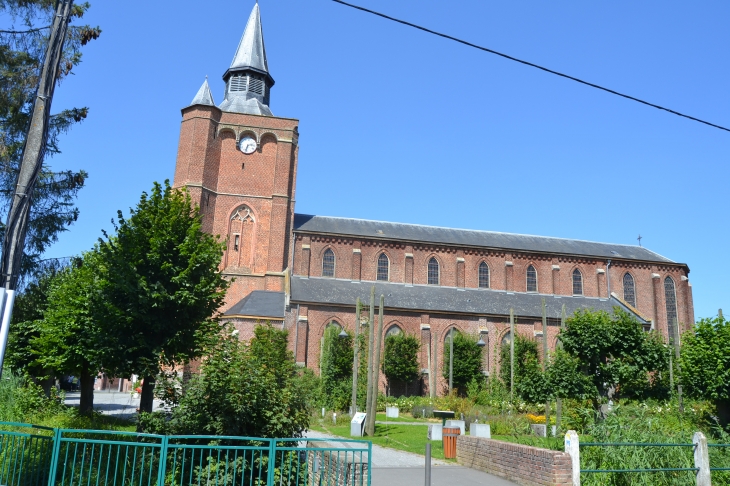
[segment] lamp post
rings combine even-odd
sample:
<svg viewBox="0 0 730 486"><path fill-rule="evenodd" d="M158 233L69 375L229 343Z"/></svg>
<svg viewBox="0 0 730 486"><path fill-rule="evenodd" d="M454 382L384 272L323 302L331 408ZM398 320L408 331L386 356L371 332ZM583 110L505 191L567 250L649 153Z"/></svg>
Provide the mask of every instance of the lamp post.
<svg viewBox="0 0 730 486"><path fill-rule="evenodd" d="M449 395L453 394L452 393L453 387L453 358L454 350L453 346L454 332L455 328L453 328L449 331L450 339L450 344L449 367Z"/></svg>

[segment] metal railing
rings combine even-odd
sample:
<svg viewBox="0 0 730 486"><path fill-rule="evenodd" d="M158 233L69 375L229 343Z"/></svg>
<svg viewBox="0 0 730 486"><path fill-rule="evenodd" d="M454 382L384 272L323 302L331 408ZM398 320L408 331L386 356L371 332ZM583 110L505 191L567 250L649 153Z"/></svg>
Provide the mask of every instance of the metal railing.
<svg viewBox="0 0 730 486"><path fill-rule="evenodd" d="M572 429L565 434L565 452L571 457L572 485L577 486L581 485L581 474L615 474L658 473L672 474L665 480L670 480L668 484L692 483L698 486L710 486L715 479L724 484L730 479L730 466L730 444L710 444L703 433L695 431L691 443L590 442L581 443L578 434ZM640 465L647 463L650 467L630 468L600 468L604 461L615 462L616 457L602 451L585 454L589 457L582 461L581 448L602 448L607 451L615 447L644 448L685 448L691 450L691 455L684 453L641 458L635 454L631 457L625 456L620 459L629 461L641 459ZM675 465L681 467L652 467L652 463L656 465ZM626 481L635 476L624 476L620 481ZM581 464L587 462L585 470ZM608 481L610 476L600 479ZM710 450L718 451L710 455Z"/></svg>
<svg viewBox="0 0 730 486"><path fill-rule="evenodd" d="M638 473L661 472L675 472L690 471L695 472L699 471L699 467L672 467L670 468L645 468L623 469L580 469L580 474L591 473ZM657 443L630 443L624 442L608 443L586 442L579 444L581 448L590 447L682 447L694 449L696 444ZM687 460L692 463L692 458Z"/></svg>
<svg viewBox="0 0 730 486"><path fill-rule="evenodd" d="M224 436L167 436L126 432L45 428L32 425L0 422L0 483L4 486L315 486L370 486L371 442L362 440L293 438L287 439L272 439Z"/></svg>
<svg viewBox="0 0 730 486"><path fill-rule="evenodd" d="M48 483L49 471L52 460L54 441L54 429L30 424L9 422L1 422L0 427L0 484L8 486L44 486Z"/></svg>

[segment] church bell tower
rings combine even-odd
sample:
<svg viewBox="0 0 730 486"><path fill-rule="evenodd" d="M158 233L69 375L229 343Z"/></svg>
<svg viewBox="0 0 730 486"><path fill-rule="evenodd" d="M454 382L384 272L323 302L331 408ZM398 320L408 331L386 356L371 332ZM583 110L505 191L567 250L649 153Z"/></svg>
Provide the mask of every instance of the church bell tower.
<svg viewBox="0 0 730 486"><path fill-rule="evenodd" d="M182 121L174 181L174 187L186 187L194 201L202 209L204 230L222 237L228 243L221 264L225 276L236 279L228 292L224 311L256 291L283 292L290 255L298 149L298 120L274 116L270 108L270 93L275 81L269 71L259 7L257 3L252 10L230 67L224 73L225 90L222 103L216 105L206 78L189 106L182 109Z"/></svg>

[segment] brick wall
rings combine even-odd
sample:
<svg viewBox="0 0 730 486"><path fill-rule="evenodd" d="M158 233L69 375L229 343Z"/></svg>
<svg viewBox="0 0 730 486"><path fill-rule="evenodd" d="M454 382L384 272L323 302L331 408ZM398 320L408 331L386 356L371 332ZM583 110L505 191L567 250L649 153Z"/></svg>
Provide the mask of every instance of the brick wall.
<svg viewBox="0 0 730 486"><path fill-rule="evenodd" d="M572 468L570 456L566 453L489 439L466 436L458 436L457 441L457 462L462 465L505 478L525 486L567 485L572 484Z"/></svg>
<svg viewBox="0 0 730 486"><path fill-rule="evenodd" d="M536 269L538 293L573 296L573 272L577 269L582 275L583 296L608 298L609 290L620 298L624 297L623 278L626 273L631 274L634 280L637 311L643 316L653 321L654 328L668 338L664 281L668 276L675 282L678 319L685 329L690 329L694 322L691 291L686 267L682 264L653 264L645 262L614 260L608 266L606 260L587 257L536 254L536 253L453 247L445 245L412 245L406 242L297 233L294 245L294 274L317 277L322 276L322 258L325 251L330 248L335 254L335 278L371 281L376 280L377 258L383 252L389 259L389 282L427 285L427 268L430 258L435 257L440 265L440 286L478 288L478 270L480 263L487 262L490 276L490 289L526 292L526 270L531 265Z"/></svg>

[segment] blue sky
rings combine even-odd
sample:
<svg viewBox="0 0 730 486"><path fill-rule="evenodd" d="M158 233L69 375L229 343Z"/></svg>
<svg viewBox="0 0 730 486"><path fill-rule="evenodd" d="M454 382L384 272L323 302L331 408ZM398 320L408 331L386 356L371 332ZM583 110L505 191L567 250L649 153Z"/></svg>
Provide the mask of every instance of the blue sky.
<svg viewBox="0 0 730 486"><path fill-rule="evenodd" d="M711 128L324 0L260 0L270 70L276 82L270 99L274 115L301 119L296 212L635 244L640 233L645 247L690 266L696 317L714 315L721 306L730 312L730 291L724 259L730 237L727 197L730 133ZM207 74L217 103L223 99L222 75L230 63L254 1L156 1L143 4L94 0L86 19L104 30L101 38L86 47L82 66L57 89L53 107L90 106L89 118L61 140L63 153L49 161L56 169L83 168L91 174L79 197L80 219L49 252L49 256L71 256L91 247L119 208L126 211L153 182L173 177L182 107L188 105ZM449 2L425 0L352 0L365 6L726 126L730 126L729 2L570 2L457 0Z"/></svg>

